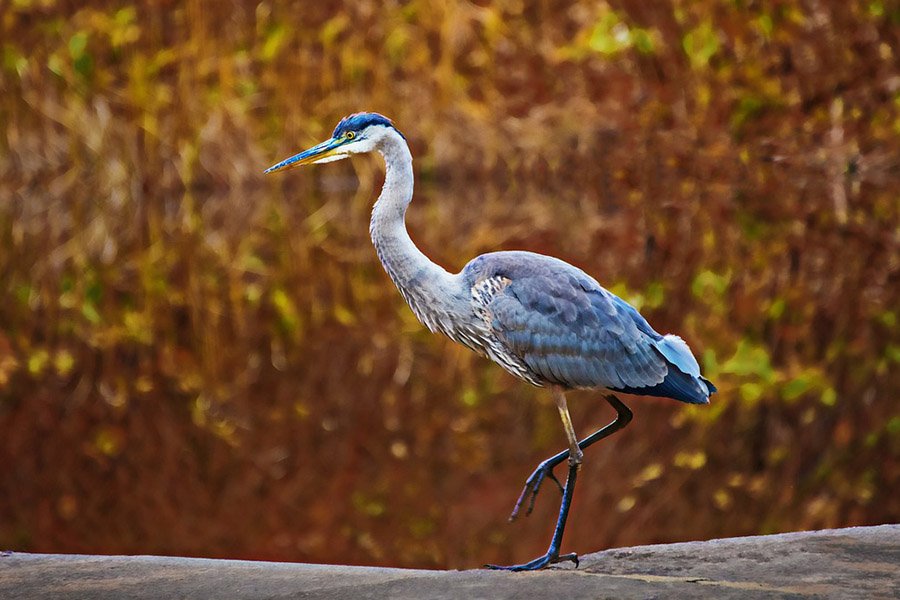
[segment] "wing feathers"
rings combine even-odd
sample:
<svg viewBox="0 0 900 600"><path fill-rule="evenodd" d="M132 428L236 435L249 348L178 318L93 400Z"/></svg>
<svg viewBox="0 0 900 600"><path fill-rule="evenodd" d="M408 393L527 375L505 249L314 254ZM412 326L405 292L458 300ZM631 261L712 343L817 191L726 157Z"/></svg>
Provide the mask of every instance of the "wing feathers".
<svg viewBox="0 0 900 600"><path fill-rule="evenodd" d="M699 366L685 343L676 336L659 336L634 308L598 285L591 289L584 282L565 277L538 275L514 279L499 277L487 278L474 285L472 296L478 312L507 355L517 357L532 375L531 382L553 383L575 388L602 387L638 393L642 390L654 390L661 394L694 401L703 391L695 384L699 375ZM666 384L673 369L681 372L686 376Z"/></svg>
<svg viewBox="0 0 900 600"><path fill-rule="evenodd" d="M553 383L574 388L606 388L634 393L667 396L687 402L707 402L714 386L700 376L699 366L685 343L676 336L663 336L656 332L632 306L606 290L582 271L557 259L525 252L502 252L479 256L463 270L470 284L473 309L484 325L480 343L489 356L514 374L538 385Z"/></svg>

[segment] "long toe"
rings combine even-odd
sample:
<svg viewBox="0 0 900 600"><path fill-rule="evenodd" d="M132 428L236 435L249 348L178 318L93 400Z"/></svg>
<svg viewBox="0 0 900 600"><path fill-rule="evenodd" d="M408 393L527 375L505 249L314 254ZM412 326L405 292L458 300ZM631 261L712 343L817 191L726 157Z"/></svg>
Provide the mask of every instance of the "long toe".
<svg viewBox="0 0 900 600"><path fill-rule="evenodd" d="M484 566L488 569L510 571L516 572L541 570L553 564L566 561L570 561L574 563L576 569L579 565L579 560L577 554L573 553L562 555L548 553L543 556L523 564L507 566L494 565L490 564Z"/></svg>
<svg viewBox="0 0 900 600"><path fill-rule="evenodd" d="M538 468L529 476L509 518L510 522L515 521L519 515L523 505L527 504L525 511L525 516L529 516L532 512L535 505L536 498L544 481L548 477L555 482L561 493L563 492L563 487L553 472L553 468L547 466L546 462L538 466Z"/></svg>

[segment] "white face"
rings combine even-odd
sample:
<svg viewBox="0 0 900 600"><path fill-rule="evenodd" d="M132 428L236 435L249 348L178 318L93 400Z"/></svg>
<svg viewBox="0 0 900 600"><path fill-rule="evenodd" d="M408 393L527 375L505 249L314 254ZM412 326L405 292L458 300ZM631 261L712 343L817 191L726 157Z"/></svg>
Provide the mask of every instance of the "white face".
<svg viewBox="0 0 900 600"><path fill-rule="evenodd" d="M352 154L358 154L372 152L380 141L392 133L391 129L382 125L371 125L356 133L355 131L353 140L341 146L333 156L329 156L322 160L316 162L329 162L342 159Z"/></svg>

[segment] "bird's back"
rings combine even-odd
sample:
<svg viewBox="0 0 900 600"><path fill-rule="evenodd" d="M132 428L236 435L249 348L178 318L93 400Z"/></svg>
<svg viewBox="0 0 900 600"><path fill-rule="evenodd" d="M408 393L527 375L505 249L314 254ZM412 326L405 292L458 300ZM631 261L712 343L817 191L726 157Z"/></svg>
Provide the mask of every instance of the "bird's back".
<svg viewBox="0 0 900 600"><path fill-rule="evenodd" d="M528 252L498 252L480 256L469 263L459 275L471 291L473 311L484 327L486 353L510 372L536 385L556 384L568 388L602 388L629 393L667 397L690 403L706 403L715 387L700 375L699 365L685 342L676 336L658 334L634 308L607 290L583 271L559 259Z"/></svg>

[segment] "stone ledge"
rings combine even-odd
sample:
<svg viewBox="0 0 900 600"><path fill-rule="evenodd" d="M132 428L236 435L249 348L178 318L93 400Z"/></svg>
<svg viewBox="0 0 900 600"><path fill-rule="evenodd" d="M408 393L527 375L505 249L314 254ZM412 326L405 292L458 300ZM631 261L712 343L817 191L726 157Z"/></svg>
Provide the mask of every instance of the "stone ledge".
<svg viewBox="0 0 900 600"><path fill-rule="evenodd" d="M558 567L535 573L508 573L483 570L440 571L144 556L97 556L0 553L0 599L218 598L243 599L268 598L397 598L418 600L448 598L768 598L900 598L900 525L863 527L614 549L583 556L580 568Z"/></svg>

